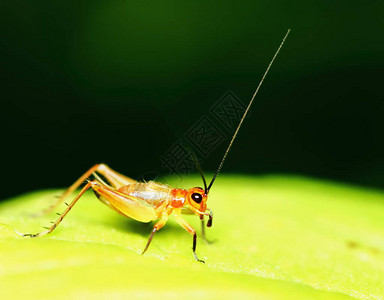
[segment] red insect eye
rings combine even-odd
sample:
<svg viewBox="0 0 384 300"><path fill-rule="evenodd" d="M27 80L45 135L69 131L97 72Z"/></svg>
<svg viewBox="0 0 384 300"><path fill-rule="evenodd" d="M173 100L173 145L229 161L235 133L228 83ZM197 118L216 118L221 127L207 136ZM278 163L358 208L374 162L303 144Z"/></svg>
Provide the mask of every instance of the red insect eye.
<svg viewBox="0 0 384 300"><path fill-rule="evenodd" d="M196 202L197 203L201 203L203 198L201 194L197 193L193 193L191 196L192 200Z"/></svg>

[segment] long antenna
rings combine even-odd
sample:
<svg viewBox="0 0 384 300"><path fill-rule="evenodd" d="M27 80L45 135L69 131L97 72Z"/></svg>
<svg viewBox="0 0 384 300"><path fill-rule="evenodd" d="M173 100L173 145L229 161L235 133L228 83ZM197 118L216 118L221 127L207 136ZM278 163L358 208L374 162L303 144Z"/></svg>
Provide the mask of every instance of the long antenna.
<svg viewBox="0 0 384 300"><path fill-rule="evenodd" d="M196 156L194 152L192 151L190 151L190 155L191 154L193 159L195 163L195 165L201 176L203 181L205 194L209 193L208 192L206 180L204 174L204 173Z"/></svg>
<svg viewBox="0 0 384 300"><path fill-rule="evenodd" d="M220 163L218 168L215 173L207 189L208 193L221 169L226 158L229 152L241 126L254 100L263 82L271 67L273 63L284 43L286 39L290 32L289 28L277 50L269 64L264 74L247 107L245 112L242 117L236 130L229 145L226 150L224 155Z"/></svg>

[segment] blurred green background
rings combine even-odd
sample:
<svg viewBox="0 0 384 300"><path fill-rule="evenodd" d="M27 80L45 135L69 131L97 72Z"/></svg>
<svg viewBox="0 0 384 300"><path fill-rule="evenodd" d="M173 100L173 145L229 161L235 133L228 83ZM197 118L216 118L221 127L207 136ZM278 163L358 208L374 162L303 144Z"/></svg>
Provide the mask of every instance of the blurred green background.
<svg viewBox="0 0 384 300"><path fill-rule="evenodd" d="M162 165L160 158L202 115L207 114L214 103L230 89L243 101L247 103L286 30L291 27L292 32L267 78L224 166L223 172L252 174L281 173L300 174L384 188L384 100L382 88L384 76L384 1L370 1L363 4L359 1L136 1L68 1L3 1L0 5L0 71L2 182L1 199L29 190L68 186L93 164L103 162L133 178L167 175L170 171ZM214 172L229 140L218 146L202 164L205 172Z"/></svg>

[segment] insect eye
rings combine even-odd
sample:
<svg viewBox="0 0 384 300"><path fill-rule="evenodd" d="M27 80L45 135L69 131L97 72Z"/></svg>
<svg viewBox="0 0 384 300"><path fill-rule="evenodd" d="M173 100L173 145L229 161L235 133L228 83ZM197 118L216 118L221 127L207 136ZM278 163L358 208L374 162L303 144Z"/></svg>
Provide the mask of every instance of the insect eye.
<svg viewBox="0 0 384 300"><path fill-rule="evenodd" d="M196 202L197 203L201 203L203 198L201 194L197 193L193 193L191 196L192 200Z"/></svg>

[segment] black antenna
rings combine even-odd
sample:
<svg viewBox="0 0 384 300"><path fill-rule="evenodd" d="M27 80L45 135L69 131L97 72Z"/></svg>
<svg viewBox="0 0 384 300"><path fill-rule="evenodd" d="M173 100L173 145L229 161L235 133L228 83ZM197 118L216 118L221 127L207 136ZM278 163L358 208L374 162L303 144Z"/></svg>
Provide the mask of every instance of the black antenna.
<svg viewBox="0 0 384 300"><path fill-rule="evenodd" d="M208 190L206 180L202 169L200 165L199 161L196 156L194 152L190 150L189 149L190 154L191 154L196 166L196 167L200 174L202 178L204 185L204 189L206 195L208 192Z"/></svg>
<svg viewBox="0 0 384 300"><path fill-rule="evenodd" d="M242 117L236 130L229 145L226 150L224 155L220 163L218 168L215 173L207 189L208 193L213 184L220 171L227 156L229 152L241 126L259 90L274 61L283 45L286 39L290 32L289 28L277 50L269 64L262 78L247 107L245 112Z"/></svg>
<svg viewBox="0 0 384 300"><path fill-rule="evenodd" d="M202 178L204 184L204 188L205 194L208 194L209 190L207 187L207 185L205 177L201 167L199 163L197 161L196 166Z"/></svg>

